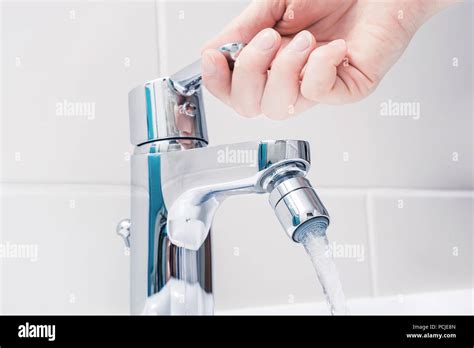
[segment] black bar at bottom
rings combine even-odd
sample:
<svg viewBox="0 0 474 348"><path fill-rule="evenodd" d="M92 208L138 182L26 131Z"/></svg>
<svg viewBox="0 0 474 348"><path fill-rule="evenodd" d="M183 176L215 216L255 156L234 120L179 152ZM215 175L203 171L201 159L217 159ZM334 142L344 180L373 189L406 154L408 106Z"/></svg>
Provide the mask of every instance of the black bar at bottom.
<svg viewBox="0 0 474 348"><path fill-rule="evenodd" d="M473 347L474 338L473 316L334 316L207 316L203 317L131 316L0 316L0 348L30 345L39 346L63 344L119 344L136 345L149 344L153 345L166 344L227 344L231 343L278 344L294 345L299 344L323 345L344 344L352 345L359 344L425 345L429 346L438 345Z"/></svg>

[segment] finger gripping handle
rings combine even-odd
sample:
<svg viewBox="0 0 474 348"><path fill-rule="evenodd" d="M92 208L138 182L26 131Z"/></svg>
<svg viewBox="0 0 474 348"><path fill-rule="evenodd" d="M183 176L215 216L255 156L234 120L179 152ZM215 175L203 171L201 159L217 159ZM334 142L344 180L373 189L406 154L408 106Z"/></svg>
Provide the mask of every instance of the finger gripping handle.
<svg viewBox="0 0 474 348"><path fill-rule="evenodd" d="M169 77L169 82L173 89L183 96L191 96L196 90L200 88L202 79L201 72L201 59L198 60L177 72ZM235 62L238 56L238 55L245 45L241 43L230 43L222 46L218 49L225 57L227 59L230 69L233 70Z"/></svg>

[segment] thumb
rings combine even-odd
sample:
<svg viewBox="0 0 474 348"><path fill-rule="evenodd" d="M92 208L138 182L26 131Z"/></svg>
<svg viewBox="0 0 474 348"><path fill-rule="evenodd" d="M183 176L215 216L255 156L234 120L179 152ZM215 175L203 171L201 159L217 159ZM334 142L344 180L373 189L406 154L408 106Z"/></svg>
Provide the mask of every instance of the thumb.
<svg viewBox="0 0 474 348"><path fill-rule="evenodd" d="M276 1L256 0L246 7L244 11L224 28L222 32L203 46L202 51L211 48L216 48L224 44L236 42L247 44L258 33L262 30L269 27L273 27L284 14L286 6L284 1Z"/></svg>

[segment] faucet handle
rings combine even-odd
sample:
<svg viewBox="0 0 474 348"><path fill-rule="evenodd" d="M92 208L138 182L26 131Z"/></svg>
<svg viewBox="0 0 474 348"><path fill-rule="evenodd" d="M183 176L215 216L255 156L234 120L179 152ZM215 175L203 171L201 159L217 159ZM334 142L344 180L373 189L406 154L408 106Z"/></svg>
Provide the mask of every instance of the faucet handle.
<svg viewBox="0 0 474 348"><path fill-rule="evenodd" d="M193 94L200 88L202 76L201 75L201 59L198 60L177 72L169 77L169 82L174 89L183 96L189 96ZM225 56L231 70L233 70L235 62L239 54L245 45L241 43L230 43L220 47L218 50Z"/></svg>
<svg viewBox="0 0 474 348"><path fill-rule="evenodd" d="M185 148L201 147L208 143L208 139L201 85L201 59L170 76L155 79L133 89L129 94L130 139L132 144L137 146L161 140L169 141L180 144ZM235 60L245 44L231 43L220 47L219 49L225 56L232 70Z"/></svg>
<svg viewBox="0 0 474 348"><path fill-rule="evenodd" d="M230 68L232 71L234 68L234 64L236 61L240 53L245 46L245 44L241 43L231 43L221 46L219 49L220 52L223 53L227 60Z"/></svg>

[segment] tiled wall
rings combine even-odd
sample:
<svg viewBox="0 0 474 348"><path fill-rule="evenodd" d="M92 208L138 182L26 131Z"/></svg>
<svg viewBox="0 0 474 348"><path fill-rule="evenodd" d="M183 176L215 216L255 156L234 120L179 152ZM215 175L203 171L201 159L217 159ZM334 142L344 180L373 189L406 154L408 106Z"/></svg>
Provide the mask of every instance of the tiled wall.
<svg viewBox="0 0 474 348"><path fill-rule="evenodd" d="M1 227L2 243L39 245L37 262L12 257L1 259L3 312L8 313L124 313L128 312L129 274L128 267L129 257L125 254L123 242L114 234L117 221L129 216L129 159L131 148L129 144L127 92L134 86L158 75L158 60L155 4L151 2L13 2L2 2L2 99L1 170L3 214ZM63 105L80 106L71 113L62 112Z"/></svg>
<svg viewBox="0 0 474 348"><path fill-rule="evenodd" d="M32 3L3 2L2 35L1 199L1 243L38 245L37 261L26 258L0 258L0 297L3 313L126 313L128 309L128 256L115 232L116 222L129 215L129 157L127 92L138 83L175 71L198 57L200 46L244 7L247 1L68 2ZM356 104L336 107L319 106L298 117L282 123L261 118L244 120L211 96L206 94L207 121L212 145L250 140L287 138L306 139L311 143L313 163L310 178L333 217L328 236L336 252L336 261L348 297L373 296L472 287L473 242L472 67L472 3L458 4L429 21L417 34L404 55L370 98ZM264 196L242 197L228 199L217 214L213 231L216 309L322 300L322 293L302 247L287 240ZM389 100L421 103L421 117L417 119L380 116L380 104ZM64 105L84 107L73 115L60 114Z"/></svg>

